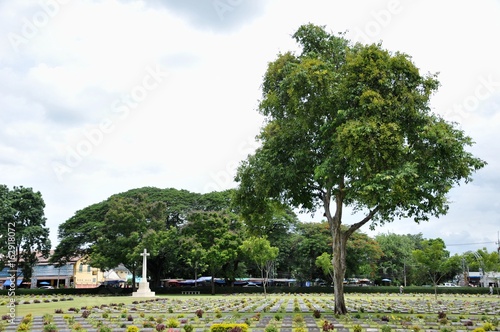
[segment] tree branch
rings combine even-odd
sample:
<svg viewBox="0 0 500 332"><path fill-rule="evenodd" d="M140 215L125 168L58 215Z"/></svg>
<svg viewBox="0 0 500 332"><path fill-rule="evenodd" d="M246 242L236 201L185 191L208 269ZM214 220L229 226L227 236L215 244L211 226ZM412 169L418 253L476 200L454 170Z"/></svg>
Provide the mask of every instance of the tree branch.
<svg viewBox="0 0 500 332"><path fill-rule="evenodd" d="M352 233L353 233L364 225L373 218L373 217L379 210L379 206L376 206L372 211L371 209L367 216L360 221L351 225L345 233L348 238Z"/></svg>

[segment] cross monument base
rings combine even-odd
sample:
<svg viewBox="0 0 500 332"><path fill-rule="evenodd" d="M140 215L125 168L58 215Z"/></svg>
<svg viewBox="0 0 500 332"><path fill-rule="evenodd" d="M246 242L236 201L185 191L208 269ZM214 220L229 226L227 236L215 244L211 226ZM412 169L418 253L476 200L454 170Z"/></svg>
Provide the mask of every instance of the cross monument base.
<svg viewBox="0 0 500 332"><path fill-rule="evenodd" d="M143 281L139 282L139 287L136 291L132 293L132 297L155 297L155 292L152 292L149 287L149 282L141 282Z"/></svg>

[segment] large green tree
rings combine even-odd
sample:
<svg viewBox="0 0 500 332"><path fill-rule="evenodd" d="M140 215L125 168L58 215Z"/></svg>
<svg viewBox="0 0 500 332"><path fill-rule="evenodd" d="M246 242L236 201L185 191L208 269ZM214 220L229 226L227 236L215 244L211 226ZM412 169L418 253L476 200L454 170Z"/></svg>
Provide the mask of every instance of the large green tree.
<svg viewBox="0 0 500 332"><path fill-rule="evenodd" d="M431 281L435 289L435 293L437 297L437 285L446 276L450 277L450 276L454 277L460 270L461 264L459 257L455 255L451 260L449 251L447 251L443 240L439 238L435 239L431 239L422 241L422 249L414 250L412 254L421 272L426 274L429 281Z"/></svg>
<svg viewBox="0 0 500 332"><path fill-rule="evenodd" d="M2 241L1 247L3 248L2 252L8 253L5 258L11 270L17 271L14 278L15 286L17 286L17 279L21 270L24 279L29 280L32 275L32 270L40 257L48 257L51 247L51 243L49 237L49 229L46 225L46 219L44 215L45 204L40 192L34 192L32 188L28 188L21 186L18 187L14 186L11 191L6 185L0 185L0 209L1 214L0 221L1 225L0 234Z"/></svg>
<svg viewBox="0 0 500 332"><path fill-rule="evenodd" d="M270 272L273 264L278 255L279 248L271 246L269 241L264 237L250 237L241 244L240 248L244 255L256 265L260 272L261 277L263 280L263 286L264 294L266 297L266 289Z"/></svg>
<svg viewBox="0 0 500 332"><path fill-rule="evenodd" d="M215 294L215 276L234 277L234 272L237 268L237 260L240 252L239 248L242 242L243 226L233 213L209 211L210 212L194 212L189 215L188 221L180 230L182 237L190 240L185 242L187 244L192 243L197 245L190 248L184 248L184 256L199 267L206 266L206 271L200 272L208 272L212 278L212 294Z"/></svg>
<svg viewBox="0 0 500 332"><path fill-rule="evenodd" d="M310 24L299 27L293 36L302 49L298 55L290 52L280 54L269 64L263 80L259 112L267 118L259 136L261 146L240 165L236 178L239 183L237 196L243 216L248 220L255 217L254 211L265 213L269 202L279 202L308 211L321 210L328 221L332 240L334 273L335 313L347 314L343 290L343 281L346 268L346 243L348 238L363 225L369 224L373 227L398 218L411 218L417 222L447 213L448 207L447 194L454 185L471 180L471 174L486 164L465 149L474 142L453 124L432 113L429 106L430 97L437 90L439 83L435 75L422 75L409 56L398 52L391 53L378 44L368 45L352 44L342 35L331 34L322 27ZM344 207L350 207L361 216L357 221L342 229Z"/></svg>
<svg viewBox="0 0 500 332"><path fill-rule="evenodd" d="M380 234L375 237L375 240L379 245L383 253L377 262L381 276L385 278L389 278L397 283L406 286L410 282L409 277L411 269L414 268L412 252L418 248L414 246L414 243L410 237L406 235L402 235L391 233Z"/></svg>

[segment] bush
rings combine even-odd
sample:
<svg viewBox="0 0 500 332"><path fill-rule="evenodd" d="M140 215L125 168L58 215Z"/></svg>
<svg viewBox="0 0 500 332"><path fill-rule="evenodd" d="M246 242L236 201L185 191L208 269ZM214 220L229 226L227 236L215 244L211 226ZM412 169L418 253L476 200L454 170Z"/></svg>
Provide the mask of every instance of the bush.
<svg viewBox="0 0 500 332"><path fill-rule="evenodd" d="M268 325L265 329L265 332L278 332L278 328L274 325L270 324L272 325Z"/></svg>
<svg viewBox="0 0 500 332"><path fill-rule="evenodd" d="M332 331L334 330L334 324L326 320L323 322L322 329L323 332Z"/></svg>
<svg viewBox="0 0 500 332"><path fill-rule="evenodd" d="M58 331L56 325L51 323L52 324L48 324L44 326L43 331L46 332L54 332Z"/></svg>
<svg viewBox="0 0 500 332"><path fill-rule="evenodd" d="M195 313L198 318L202 318L203 314L203 310L201 309L197 309L195 312Z"/></svg>
<svg viewBox="0 0 500 332"><path fill-rule="evenodd" d="M126 332L138 332L140 331L138 327L133 325L131 325L126 328Z"/></svg>
<svg viewBox="0 0 500 332"><path fill-rule="evenodd" d="M360 332L362 331L362 327L358 324L357 324L353 326L353 331L356 332Z"/></svg>
<svg viewBox="0 0 500 332"><path fill-rule="evenodd" d="M391 327L389 325L385 325L381 327L381 332L391 332Z"/></svg>
<svg viewBox="0 0 500 332"><path fill-rule="evenodd" d="M166 322L166 326L169 328L176 328L180 326L180 322L175 318L169 318Z"/></svg>
<svg viewBox="0 0 500 332"><path fill-rule="evenodd" d="M317 309L316 308L313 312L313 316L318 319L321 318L321 311Z"/></svg>
<svg viewBox="0 0 500 332"><path fill-rule="evenodd" d="M219 324L214 324L210 327L210 331L213 332L248 332L248 326L247 324L229 323L217 323Z"/></svg>
<svg viewBox="0 0 500 332"><path fill-rule="evenodd" d="M192 325L188 324L187 324L183 326L184 331L187 332L193 332L194 328Z"/></svg>
<svg viewBox="0 0 500 332"><path fill-rule="evenodd" d="M110 327L106 326L101 326L98 330L98 332L112 332L112 329Z"/></svg>
<svg viewBox="0 0 500 332"><path fill-rule="evenodd" d="M493 324L489 322L487 322L483 324L482 328L486 331L493 331L495 329Z"/></svg>
<svg viewBox="0 0 500 332"><path fill-rule="evenodd" d="M304 319L302 315L298 314L296 314L295 316L294 314L293 321L296 323L300 324L304 322Z"/></svg>
<svg viewBox="0 0 500 332"><path fill-rule="evenodd" d="M88 318L90 316L91 312L90 310L84 310L82 313L81 317L84 318Z"/></svg>

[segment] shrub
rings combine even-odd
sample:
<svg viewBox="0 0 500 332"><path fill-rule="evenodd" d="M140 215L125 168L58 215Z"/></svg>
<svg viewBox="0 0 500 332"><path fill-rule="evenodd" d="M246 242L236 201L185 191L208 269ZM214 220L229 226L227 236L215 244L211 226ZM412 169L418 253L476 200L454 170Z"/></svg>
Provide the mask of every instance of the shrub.
<svg viewBox="0 0 500 332"><path fill-rule="evenodd" d="M247 324L229 323L217 323L219 324L214 324L210 327L210 331L213 332L247 332L248 330L248 326Z"/></svg>
<svg viewBox="0 0 500 332"><path fill-rule="evenodd" d="M438 319L441 319L446 318L446 313L442 311L441 311L439 312L438 313Z"/></svg>
<svg viewBox="0 0 500 332"><path fill-rule="evenodd" d="M316 308L313 312L313 316L318 319L321 317L321 311L317 309Z"/></svg>
<svg viewBox="0 0 500 332"><path fill-rule="evenodd" d="M112 329L110 327L106 326L102 326L96 331L101 332L112 332Z"/></svg>
<svg viewBox="0 0 500 332"><path fill-rule="evenodd" d="M481 327L477 328L476 328L472 331L475 332L485 332L485 330Z"/></svg>
<svg viewBox="0 0 500 332"><path fill-rule="evenodd" d="M440 332L453 332L453 329L444 327L440 329Z"/></svg>
<svg viewBox="0 0 500 332"><path fill-rule="evenodd" d="M326 332L329 331L333 331L334 329L334 324L326 320L323 323L322 327L322 331Z"/></svg>
<svg viewBox="0 0 500 332"><path fill-rule="evenodd" d="M133 322L134 319L132 315L128 315L127 317L127 321L129 321Z"/></svg>
<svg viewBox="0 0 500 332"><path fill-rule="evenodd" d="M283 317L279 314L275 314L274 318L276 321L280 321L282 318Z"/></svg>
<svg viewBox="0 0 500 332"><path fill-rule="evenodd" d="M138 332L140 331L138 327L133 325L131 325L126 328L126 332Z"/></svg>
<svg viewBox="0 0 500 332"><path fill-rule="evenodd" d="M268 325L265 329L265 332L278 332L278 328L275 325L271 324L272 325Z"/></svg>
<svg viewBox="0 0 500 332"><path fill-rule="evenodd" d="M166 326L170 328L176 328L180 326L180 322L175 318L169 318L166 322Z"/></svg>
<svg viewBox="0 0 500 332"><path fill-rule="evenodd" d="M193 332L194 328L192 325L188 324L187 324L183 326L184 331L187 332Z"/></svg>
<svg viewBox="0 0 500 332"><path fill-rule="evenodd" d="M493 324L489 322L485 322L482 327L485 331L493 331L495 329Z"/></svg>
<svg viewBox="0 0 500 332"><path fill-rule="evenodd" d="M203 314L203 310L201 309L197 309L195 312L195 313L198 318L202 318Z"/></svg>
<svg viewBox="0 0 500 332"><path fill-rule="evenodd" d="M293 321L296 323L300 324L304 322L304 319L302 315L298 314L296 314L295 316L294 314Z"/></svg>
<svg viewBox="0 0 500 332"><path fill-rule="evenodd" d="M150 321L144 321L143 323L143 327L146 328L153 328L155 327L155 323Z"/></svg>
<svg viewBox="0 0 500 332"><path fill-rule="evenodd" d="M46 332L54 332L58 331L57 328L58 327L54 324L48 324L44 326L43 331Z"/></svg>
<svg viewBox="0 0 500 332"><path fill-rule="evenodd" d="M385 325L381 327L381 332L391 332L391 327L389 325Z"/></svg>
<svg viewBox="0 0 500 332"><path fill-rule="evenodd" d="M31 327L30 329L30 324L25 323L21 323L18 327L16 331L30 331Z"/></svg>
<svg viewBox="0 0 500 332"><path fill-rule="evenodd" d="M353 331L356 332L360 332L362 331L362 327L358 324L354 325L353 326Z"/></svg>
<svg viewBox="0 0 500 332"><path fill-rule="evenodd" d="M90 310L84 310L82 313L81 317L84 318L88 318L90 316L91 312Z"/></svg>
<svg viewBox="0 0 500 332"><path fill-rule="evenodd" d="M166 326L163 324L157 324L156 329L156 331L164 331L166 330Z"/></svg>

